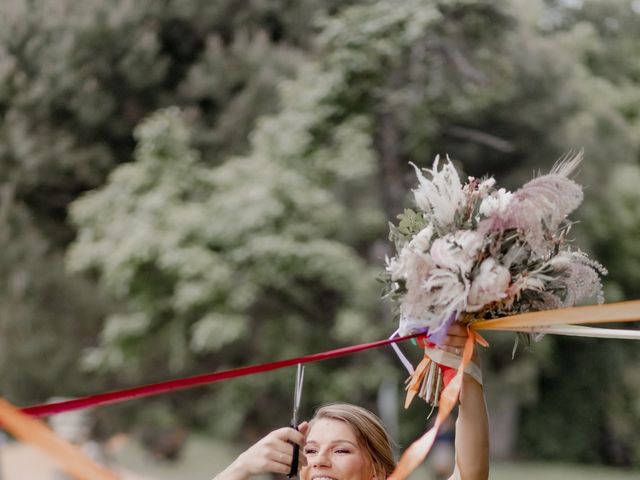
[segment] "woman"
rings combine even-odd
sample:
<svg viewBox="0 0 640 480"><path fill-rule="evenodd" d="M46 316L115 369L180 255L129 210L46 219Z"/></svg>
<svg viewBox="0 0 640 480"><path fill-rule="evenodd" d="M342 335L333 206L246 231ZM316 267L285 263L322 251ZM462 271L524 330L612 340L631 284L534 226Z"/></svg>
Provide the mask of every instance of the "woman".
<svg viewBox="0 0 640 480"><path fill-rule="evenodd" d="M335 404L321 407L310 422L301 423L299 432L292 428L283 428L273 431L242 454L213 480L246 480L255 475L270 473L289 474L292 459L292 442L301 446L299 480L383 480L391 474L395 466L392 453L392 442L381 422L374 414L360 407L347 404ZM455 469L451 479L474 480L487 480L489 467L488 422L482 386L470 375L464 374L460 399L455 442L456 456ZM460 325L454 325L439 348L450 353L457 354L464 345L467 335L466 329Z"/></svg>

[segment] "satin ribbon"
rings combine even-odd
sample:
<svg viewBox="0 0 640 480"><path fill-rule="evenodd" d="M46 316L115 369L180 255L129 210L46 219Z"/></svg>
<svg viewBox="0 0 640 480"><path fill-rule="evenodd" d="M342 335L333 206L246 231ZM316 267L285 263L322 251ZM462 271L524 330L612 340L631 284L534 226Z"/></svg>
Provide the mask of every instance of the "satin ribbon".
<svg viewBox="0 0 640 480"><path fill-rule="evenodd" d="M430 357L425 354L422 360L411 374L410 381L406 389L407 393L405 400L405 409L408 408L411 403L420 390L420 387L426 376L430 365L432 361Z"/></svg>
<svg viewBox="0 0 640 480"><path fill-rule="evenodd" d="M572 325L567 325L565 326L553 326L532 328L530 333L538 333L559 335L583 337L611 339L619 339L640 340L640 331L636 330L612 329L588 327Z"/></svg>
<svg viewBox="0 0 640 480"><path fill-rule="evenodd" d="M567 325L640 321L640 300L634 300L609 304L585 306L533 312L487 320L474 322L472 325L475 330L519 330L526 331L531 328L558 325Z"/></svg>
<svg viewBox="0 0 640 480"><path fill-rule="evenodd" d="M230 379L269 371L283 368L300 363L309 363L338 357L418 337L420 333L376 341L288 359L189 377L92 395L59 402L31 406L21 409L24 413L41 417L78 409L82 409L100 405L118 403L128 400L161 394Z"/></svg>

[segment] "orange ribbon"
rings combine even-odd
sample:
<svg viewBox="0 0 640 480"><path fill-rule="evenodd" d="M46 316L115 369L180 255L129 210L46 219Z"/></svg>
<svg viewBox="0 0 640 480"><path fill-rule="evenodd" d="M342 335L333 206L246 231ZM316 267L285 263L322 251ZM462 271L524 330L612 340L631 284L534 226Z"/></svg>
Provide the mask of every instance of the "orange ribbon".
<svg viewBox="0 0 640 480"><path fill-rule="evenodd" d="M118 480L118 476L94 462L86 456L78 449L57 436L42 422L22 412L4 399L0 398L0 425L17 439L32 444L51 456L60 465L61 469L80 480Z"/></svg>
<svg viewBox="0 0 640 480"><path fill-rule="evenodd" d="M474 322L471 328L486 330L513 330L528 331L532 328L556 325L567 325L620 322L630 322L640 320L640 300L634 300L609 304L584 306L526 313L494 319Z"/></svg>
<svg viewBox="0 0 640 480"><path fill-rule="evenodd" d="M411 376L410 381L406 389L407 391L407 395L405 401L405 409L409 407L410 404L418 393L421 385L427 373L429 365L432 361L429 356L425 354L423 358L416 368L414 372Z"/></svg>

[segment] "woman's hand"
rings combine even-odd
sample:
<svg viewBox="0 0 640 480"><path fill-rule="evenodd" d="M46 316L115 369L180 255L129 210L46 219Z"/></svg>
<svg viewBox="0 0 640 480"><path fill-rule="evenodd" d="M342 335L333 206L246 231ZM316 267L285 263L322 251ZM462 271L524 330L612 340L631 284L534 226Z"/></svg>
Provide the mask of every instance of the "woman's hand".
<svg viewBox="0 0 640 480"><path fill-rule="evenodd" d="M461 363L465 345L469 337L468 331L466 326L458 323L453 323L449 329L445 337L440 344L425 348L425 352L432 360L441 365L457 370ZM471 362L466 366L463 378L463 383L472 379L482 386L482 373L480 365L480 360L474 345L474 350L471 358Z"/></svg>
<svg viewBox="0 0 640 480"><path fill-rule="evenodd" d="M452 324L448 331L446 336L441 344L437 348L460 357L462 356L468 336L468 332L466 326L456 322ZM479 366L480 363L476 347L471 360Z"/></svg>
<svg viewBox="0 0 640 480"><path fill-rule="evenodd" d="M287 426L271 432L243 453L226 469L214 478L214 480L245 480L253 476L268 473L289 474L293 458L293 443L303 446L308 424L304 421L299 427L299 431ZM306 460L302 454L302 448L299 448L299 466L306 466Z"/></svg>

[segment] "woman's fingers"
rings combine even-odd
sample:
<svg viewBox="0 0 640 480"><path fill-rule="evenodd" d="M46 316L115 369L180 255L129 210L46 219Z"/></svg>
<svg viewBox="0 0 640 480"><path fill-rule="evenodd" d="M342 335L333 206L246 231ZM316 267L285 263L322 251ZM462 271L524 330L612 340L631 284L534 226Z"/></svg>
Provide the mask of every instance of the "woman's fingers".
<svg viewBox="0 0 640 480"><path fill-rule="evenodd" d="M304 436L306 436L307 433L309 428L309 424L307 421L303 421L298 427L298 431Z"/></svg>
<svg viewBox="0 0 640 480"><path fill-rule="evenodd" d="M466 337L451 336L449 335L445 337L440 346L443 347L452 347L457 348L462 347L465 345L466 341Z"/></svg>
<svg viewBox="0 0 640 480"><path fill-rule="evenodd" d="M285 463L275 460L273 460L268 463L266 470L269 472L282 474L284 475L289 474L291 467L290 463Z"/></svg>
<svg viewBox="0 0 640 480"><path fill-rule="evenodd" d="M308 426L308 422L303 422L299 427L300 431L289 427L282 428L274 432L278 441L271 446L273 454L271 459L277 463L285 465L290 469L292 463L295 443L300 447L298 450L298 460L300 465L306 465L307 461L302 452L306 433ZM288 469L285 473L289 473Z"/></svg>
<svg viewBox="0 0 640 480"><path fill-rule="evenodd" d="M275 445L278 443L286 445L288 442L295 443L302 446L304 444L305 434L291 427L284 427L274 431L267 437L271 437L268 443Z"/></svg>
<svg viewBox="0 0 640 480"><path fill-rule="evenodd" d="M466 338L468 335L467 328L461 324L459 323L453 323L447 332L447 336L456 337L461 337Z"/></svg>
<svg viewBox="0 0 640 480"><path fill-rule="evenodd" d="M468 333L466 327L458 323L453 323L449 329L446 336L437 348L439 349L455 355L461 356L468 336Z"/></svg>
<svg viewBox="0 0 640 480"><path fill-rule="evenodd" d="M293 445L289 445L289 452L279 451L275 451L271 452L270 459L275 462L289 467L291 466L292 461Z"/></svg>
<svg viewBox="0 0 640 480"><path fill-rule="evenodd" d="M464 348L464 346L455 347L455 346L444 345L440 345L438 348L446 352L459 356L461 356L463 352Z"/></svg>
<svg viewBox="0 0 640 480"><path fill-rule="evenodd" d="M270 453L270 459L272 463L272 471L279 473L288 474L291 468L293 458L294 446L288 442L286 445L286 451L278 450L272 450ZM302 452L302 447L298 451L298 462L299 466L307 466L307 461Z"/></svg>
<svg viewBox="0 0 640 480"><path fill-rule="evenodd" d="M304 443L304 434L291 427L285 427L271 432L239 456L236 463L242 472L246 473L248 476L272 472L273 473L288 474L291 468L294 450L294 443L302 447ZM299 459L303 466L306 461L303 456Z"/></svg>
<svg viewBox="0 0 640 480"><path fill-rule="evenodd" d="M449 329L446 336L438 347L441 350L457 355L461 355L468 336L468 333L465 326L455 322Z"/></svg>

